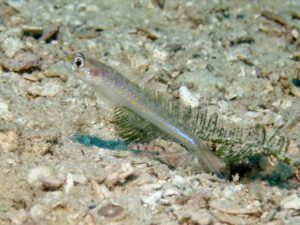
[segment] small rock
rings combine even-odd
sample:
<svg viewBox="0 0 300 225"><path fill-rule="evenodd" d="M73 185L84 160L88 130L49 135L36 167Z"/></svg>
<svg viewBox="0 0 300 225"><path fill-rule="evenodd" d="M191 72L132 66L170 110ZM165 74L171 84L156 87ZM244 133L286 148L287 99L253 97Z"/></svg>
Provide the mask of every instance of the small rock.
<svg viewBox="0 0 300 225"><path fill-rule="evenodd" d="M189 181L187 180L189 179L176 174L173 179L172 181L174 185L175 185L180 188L184 188L188 183Z"/></svg>
<svg viewBox="0 0 300 225"><path fill-rule="evenodd" d="M193 108L198 107L199 105L199 101L195 95L185 86L181 86L183 87L180 87L179 92L179 96L182 101L184 105L189 106Z"/></svg>
<svg viewBox="0 0 300 225"><path fill-rule="evenodd" d="M9 25L12 26L19 26L27 22L25 18L20 16L12 16L8 22Z"/></svg>
<svg viewBox="0 0 300 225"><path fill-rule="evenodd" d="M150 183L152 184L147 184L142 186L141 188L146 191L149 191L158 190L162 188L162 184L160 183Z"/></svg>
<svg viewBox="0 0 300 225"><path fill-rule="evenodd" d="M297 29L292 29L291 34L294 39L297 39L299 35L299 31L298 33Z"/></svg>
<svg viewBox="0 0 300 225"><path fill-rule="evenodd" d="M12 224L19 225L26 224L27 221L28 223L29 218L28 214L24 211L23 210L19 211L15 214L12 217L11 215L11 220Z"/></svg>
<svg viewBox="0 0 300 225"><path fill-rule="evenodd" d="M291 209L300 210L300 198L296 195L298 194L293 194L289 196L282 200L280 204L282 208L287 209Z"/></svg>
<svg viewBox="0 0 300 225"><path fill-rule="evenodd" d="M69 73L66 67L63 62L60 62L52 65L44 71L44 76L53 78L54 77L59 77L62 81L66 81Z"/></svg>
<svg viewBox="0 0 300 225"><path fill-rule="evenodd" d="M10 165L12 165L16 164L16 163L15 159L11 158L7 158L9 159L6 159L6 163Z"/></svg>
<svg viewBox="0 0 300 225"><path fill-rule="evenodd" d="M72 174L73 179L75 183L79 184L84 185L88 183L88 179L83 175L79 174Z"/></svg>
<svg viewBox="0 0 300 225"><path fill-rule="evenodd" d="M22 29L25 36L29 36L33 37L37 39L42 36L43 30L43 28L41 27L29 26L26 25L22 26Z"/></svg>
<svg viewBox="0 0 300 225"><path fill-rule="evenodd" d="M42 86L36 83L34 83L30 86L27 89L28 94L29 94L34 97L40 97L38 96L45 97L53 97L59 93L63 91L63 87L57 82L49 82L42 85Z"/></svg>
<svg viewBox="0 0 300 225"><path fill-rule="evenodd" d="M242 190L243 185L241 184L239 185L229 185L224 188L224 197L226 197L228 199L234 199L235 195Z"/></svg>
<svg viewBox="0 0 300 225"><path fill-rule="evenodd" d="M40 66L40 58L36 55L32 53L28 52L21 52L23 53L19 53L12 59L7 59L3 60L3 67L11 71L18 72L23 72L31 70Z"/></svg>
<svg viewBox="0 0 300 225"><path fill-rule="evenodd" d="M107 218L113 218L118 216L124 211L123 207L117 205L109 204L107 205L106 205L102 207L98 210L98 215L103 216Z"/></svg>
<svg viewBox="0 0 300 225"><path fill-rule="evenodd" d="M163 196L174 196L179 195L179 190L178 189L174 187L171 187L167 189L163 192Z"/></svg>
<svg viewBox="0 0 300 225"><path fill-rule="evenodd" d="M242 206L242 205L237 203L230 200L224 199L214 199L216 200L211 200L209 204L210 208L212 208L218 210L218 211L230 214L260 214L262 210L261 209L257 204L249 204L249 202L246 206ZM247 202L246 199L245 202Z"/></svg>
<svg viewBox="0 0 300 225"><path fill-rule="evenodd" d="M207 208L207 201L205 196L201 195L191 195L189 200L186 204L185 207L188 209L194 210L196 208L198 209L203 208Z"/></svg>
<svg viewBox="0 0 300 225"><path fill-rule="evenodd" d="M23 41L14 37L6 37L1 44L1 47L4 51L5 55L9 58L10 58L14 57L16 53L23 49L24 49L25 45Z"/></svg>
<svg viewBox="0 0 300 225"><path fill-rule="evenodd" d="M163 61L163 62L167 60L169 56L168 52L162 49L154 48L153 51L153 57L156 59Z"/></svg>
<svg viewBox="0 0 300 225"><path fill-rule="evenodd" d="M26 90L28 94L34 97L37 97L42 95L42 86L41 86L38 84L35 83L31 85L26 89L28 90Z"/></svg>
<svg viewBox="0 0 300 225"><path fill-rule="evenodd" d="M108 176L106 178L105 182L109 188L119 183L120 184L124 183L128 177L134 174L134 169L130 163L122 163L120 167L114 172L110 172Z"/></svg>
<svg viewBox="0 0 300 225"><path fill-rule="evenodd" d="M141 199L143 203L153 206L155 206L157 202L161 199L162 195L162 191L158 191L154 192L150 194L147 196L141 196L143 197Z"/></svg>
<svg viewBox="0 0 300 225"><path fill-rule="evenodd" d="M179 210L174 212L180 224L192 224L207 225L211 224L212 220L212 215L205 209L201 209L199 210L194 210L196 211L188 210Z"/></svg>
<svg viewBox="0 0 300 225"><path fill-rule="evenodd" d="M296 217L291 217L284 221L284 225L299 225L300 223L300 216L294 216Z"/></svg>
<svg viewBox="0 0 300 225"><path fill-rule="evenodd" d="M32 206L30 209L29 213L32 219L38 224L40 221L45 215L45 211L43 206L39 204L35 204L37 205Z"/></svg>
<svg viewBox="0 0 300 225"><path fill-rule="evenodd" d="M48 189L55 190L61 187L62 187L63 183L64 183L63 180L61 180L55 177L53 172L50 168L46 167L35 167L37 168L33 168L29 173L27 177L27 181L30 185L35 186L36 186Z"/></svg>
<svg viewBox="0 0 300 225"><path fill-rule="evenodd" d="M170 76L174 79L178 77L181 73L180 71L174 71L172 72L171 72Z"/></svg>
<svg viewBox="0 0 300 225"><path fill-rule="evenodd" d="M0 99L0 116L7 114L9 112L8 108L8 104L4 101Z"/></svg>
<svg viewBox="0 0 300 225"><path fill-rule="evenodd" d="M64 181L59 179L55 177L49 176L51 177L41 177L40 180L42 183L44 189L52 190L56 190L63 186L64 182Z"/></svg>
<svg viewBox="0 0 300 225"><path fill-rule="evenodd" d="M96 198L101 199L108 199L111 195L111 193L108 188L104 185L99 185L96 181L92 180L91 183L91 188Z"/></svg>
<svg viewBox="0 0 300 225"><path fill-rule="evenodd" d="M287 152L293 157L298 157L300 150L300 149L295 141L292 140L291 139L288 147L288 151ZM298 193L300 197L300 189L298 189ZM300 117L299 118L300 120Z"/></svg>
<svg viewBox="0 0 300 225"><path fill-rule="evenodd" d="M64 186L64 190L66 194L69 194L71 189L74 187L74 182L73 177L71 173L68 173L66 177L65 185Z"/></svg>
<svg viewBox="0 0 300 225"><path fill-rule="evenodd" d="M220 221L226 224L234 225L241 224L247 224L247 223L243 217L234 215L226 214L222 213L217 211L218 212L214 212L214 217L218 219Z"/></svg>
<svg viewBox="0 0 300 225"><path fill-rule="evenodd" d="M18 134L14 131L9 131L1 133L0 134L0 150L3 150L4 152L8 152L16 150L18 146Z"/></svg>
<svg viewBox="0 0 300 225"><path fill-rule="evenodd" d="M52 24L50 25L45 27L43 31L43 33L41 39L47 42L49 42L53 39L56 39L57 33L58 35L59 27L57 24Z"/></svg>
<svg viewBox="0 0 300 225"><path fill-rule="evenodd" d="M38 81L42 79L42 77L40 73L37 73L33 72L35 73L25 74L24 73L23 78L27 80L35 82L36 81Z"/></svg>
<svg viewBox="0 0 300 225"><path fill-rule="evenodd" d="M43 89L41 93L41 96L49 97L53 97L59 93L60 92L62 92L63 88L59 83L55 82L50 82L46 83L43 87Z"/></svg>
<svg viewBox="0 0 300 225"><path fill-rule="evenodd" d="M232 100L238 97L242 97L247 90L242 86L239 83L235 82L233 83L232 84L227 86L225 90L225 94L224 96L226 100Z"/></svg>

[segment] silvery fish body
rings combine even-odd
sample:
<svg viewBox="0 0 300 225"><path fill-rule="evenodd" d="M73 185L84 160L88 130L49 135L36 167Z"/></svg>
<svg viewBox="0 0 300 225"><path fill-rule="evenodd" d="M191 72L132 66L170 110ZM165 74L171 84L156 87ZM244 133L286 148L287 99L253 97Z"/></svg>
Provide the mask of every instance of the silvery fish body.
<svg viewBox="0 0 300 225"><path fill-rule="evenodd" d="M166 133L175 140L185 146L190 151L194 153L198 158L203 167L209 171L218 173L223 165L220 161L197 136L184 129L184 126L177 121L173 116L161 107L140 88L134 84L129 80L108 66L101 62L90 59L86 59L82 53L77 53L71 58L70 58L68 67L72 68L73 73L80 79L92 87L94 91L112 105L125 107L134 112L149 122L160 130Z"/></svg>

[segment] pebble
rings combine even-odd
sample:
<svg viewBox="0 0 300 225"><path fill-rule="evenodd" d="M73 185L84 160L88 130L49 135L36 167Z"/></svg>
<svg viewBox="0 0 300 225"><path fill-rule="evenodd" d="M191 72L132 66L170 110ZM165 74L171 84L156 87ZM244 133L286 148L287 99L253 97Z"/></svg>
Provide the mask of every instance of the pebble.
<svg viewBox="0 0 300 225"><path fill-rule="evenodd" d="M247 206L242 206L236 202L224 199L214 199L216 200L211 200L209 203L210 208L212 208L218 210L218 211L230 214L260 214L262 210L261 209L260 207L254 204L247 204ZM248 202L248 200L245 200L245 202Z"/></svg>
<svg viewBox="0 0 300 225"><path fill-rule="evenodd" d="M48 82L42 85L41 85L38 83L34 83L29 86L26 91L27 91L28 94L34 97L53 97L57 95L59 93L63 91L63 87L57 82Z"/></svg>
<svg viewBox="0 0 300 225"><path fill-rule="evenodd" d="M23 210L21 210L19 211L12 216L11 219L12 224L19 225L26 224L29 220L29 218L28 213Z"/></svg>
<svg viewBox="0 0 300 225"><path fill-rule="evenodd" d="M49 42L53 39L55 39L57 34L59 30L59 28L58 24L51 24L47 26L43 29L43 31L42 35L41 40L43 40L47 42Z"/></svg>
<svg viewBox="0 0 300 225"><path fill-rule="evenodd" d="M32 206L29 211L30 216L35 222L36 223L38 224L41 219L45 216L45 212L44 208L41 204L37 204L33 206Z"/></svg>
<svg viewBox="0 0 300 225"><path fill-rule="evenodd" d="M88 179L83 175L79 174L72 174L72 177L75 183L79 184L84 185L88 183Z"/></svg>
<svg viewBox="0 0 300 225"><path fill-rule="evenodd" d="M34 73L27 73L23 75L23 78L30 81L35 82L43 79L42 78L42 77L40 73L32 72Z"/></svg>
<svg viewBox="0 0 300 225"><path fill-rule="evenodd" d="M7 59L3 60L3 67L9 70L10 71L18 72L22 73L21 72L29 71L40 66L40 58L36 55L32 53L28 52L21 52L23 53L18 53L15 57L11 59Z"/></svg>
<svg viewBox="0 0 300 225"><path fill-rule="evenodd" d="M93 180L89 183L91 183L91 188L94 196L98 199L106 199L110 198L111 194L111 193L108 188L104 185L100 185L95 181Z"/></svg>
<svg viewBox="0 0 300 225"><path fill-rule="evenodd" d="M208 210L204 209L201 209L197 210L179 210L174 212L179 222L183 224L192 224L207 225L211 224L213 218L212 217Z"/></svg>
<svg viewBox="0 0 300 225"><path fill-rule="evenodd" d="M247 224L247 223L243 217L238 217L240 216L226 214L219 212L214 212L214 214L215 218L216 218L222 222L226 224L234 225L241 224Z"/></svg>
<svg viewBox="0 0 300 225"><path fill-rule="evenodd" d="M25 25L21 27L23 28L22 29L23 31L25 36L31 36L35 38L41 37L43 33L43 29L42 27L30 26Z"/></svg>
<svg viewBox="0 0 300 225"><path fill-rule="evenodd" d="M283 199L280 203L281 207L285 209L291 209L300 210L300 198L296 195L298 194L293 194Z"/></svg>
<svg viewBox="0 0 300 225"><path fill-rule="evenodd" d="M199 101L197 97L185 86L181 86L183 87L180 87L179 92L179 96L184 105L187 106L194 108L199 106Z"/></svg>
<svg viewBox="0 0 300 225"><path fill-rule="evenodd" d="M176 174L173 178L173 182L176 186L180 187L184 187L188 182L188 179L179 175Z"/></svg>
<svg viewBox="0 0 300 225"><path fill-rule="evenodd" d="M116 185L117 184L121 184L125 182L129 176L133 175L134 173L134 169L130 163L126 162L127 163L122 163L118 169L117 167L115 172L111 171L110 172L107 177L106 176L105 182L108 187L112 187ZM113 169L112 167L111 169Z"/></svg>
<svg viewBox="0 0 300 225"><path fill-rule="evenodd" d="M299 31L298 33L297 29L292 29L291 34L294 39L297 39L299 36Z"/></svg>
<svg viewBox="0 0 300 225"><path fill-rule="evenodd" d="M4 101L0 99L0 115L1 117L9 112L8 108L8 104Z"/></svg>
<svg viewBox="0 0 300 225"><path fill-rule="evenodd" d="M54 173L49 167L43 166L39 167L38 167L31 169L27 177L27 181L30 185L44 188L48 189L55 190L61 187L63 187L62 186L64 182L54 176Z"/></svg>
<svg viewBox="0 0 300 225"><path fill-rule="evenodd" d="M153 58L154 58L163 62L165 62L169 57L169 56L168 52L162 49L156 48L154 48L153 51Z"/></svg>
<svg viewBox="0 0 300 225"><path fill-rule="evenodd" d="M163 196L167 197L165 196L175 196L180 194L179 190L175 187L169 187L171 188L167 188L165 191L164 189Z"/></svg>
<svg viewBox="0 0 300 225"><path fill-rule="evenodd" d="M162 195L162 191L155 191L157 192L150 193L150 194L146 196L142 196L141 199L143 203L148 205L155 206L157 202L161 199Z"/></svg>
<svg viewBox="0 0 300 225"><path fill-rule="evenodd" d="M299 225L300 223L300 216L294 216L296 217L291 217L284 221L284 225Z"/></svg>
<svg viewBox="0 0 300 225"><path fill-rule="evenodd" d="M6 120L7 121L12 120L14 119L14 115L12 111L9 110L9 105L7 101L3 100L0 97L0 119Z"/></svg>
<svg viewBox="0 0 300 225"><path fill-rule="evenodd" d="M66 177L66 179L64 187L64 192L67 194L69 194L71 190L74 186L74 182L73 177L71 173L68 173Z"/></svg>
<svg viewBox="0 0 300 225"><path fill-rule="evenodd" d="M238 91L236 87L234 86L229 86L226 90L225 94L224 96L226 100L231 100L235 99L235 98L240 96Z"/></svg>
<svg viewBox="0 0 300 225"><path fill-rule="evenodd" d="M98 210L98 215L103 216L107 218L111 218L119 216L124 210L123 207L116 205L112 204L108 204L102 207Z"/></svg>
<svg viewBox="0 0 300 225"><path fill-rule="evenodd" d="M4 51L5 55L9 58L11 58L15 56L17 52L18 52L23 49L24 49L25 45L23 41L14 37L6 37L1 44L1 47Z"/></svg>
<svg viewBox="0 0 300 225"><path fill-rule="evenodd" d="M158 190L162 188L162 183L150 183L152 184L147 184L142 186L141 188L146 191L149 191Z"/></svg>
<svg viewBox="0 0 300 225"><path fill-rule="evenodd" d="M41 96L49 97L53 97L57 95L59 93L63 91L63 88L59 83L55 82L50 82L46 83L43 87L43 89L41 93Z"/></svg>
<svg viewBox="0 0 300 225"><path fill-rule="evenodd" d="M47 77L53 78L54 77L59 77L62 81L66 81L68 76L69 72L63 62L58 62L60 63L53 64L48 68L47 69L43 74Z"/></svg>
<svg viewBox="0 0 300 225"><path fill-rule="evenodd" d="M0 133L0 150L5 151L3 152L8 152L15 151L17 149L18 145L18 138L19 140L18 134L14 131L8 131L6 132Z"/></svg>
<svg viewBox="0 0 300 225"><path fill-rule="evenodd" d="M7 160L6 158L6 163L10 165L12 165L16 164L16 160L12 158L8 158Z"/></svg>
<svg viewBox="0 0 300 225"><path fill-rule="evenodd" d="M243 185L241 184L239 185L229 185L224 188L224 197L233 199L237 193L241 191L243 187Z"/></svg>

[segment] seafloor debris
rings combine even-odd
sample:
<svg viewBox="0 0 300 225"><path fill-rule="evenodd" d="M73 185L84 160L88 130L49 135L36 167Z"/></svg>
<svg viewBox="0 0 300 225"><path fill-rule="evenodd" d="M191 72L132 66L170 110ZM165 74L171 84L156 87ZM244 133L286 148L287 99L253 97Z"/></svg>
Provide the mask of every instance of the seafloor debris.
<svg viewBox="0 0 300 225"><path fill-rule="evenodd" d="M107 218L111 218L119 216L124 210L123 207L116 205L112 204L108 204L102 207L98 210L98 215L103 216Z"/></svg>
<svg viewBox="0 0 300 225"><path fill-rule="evenodd" d="M22 26L22 30L23 30L25 36L30 36L36 39L45 41L47 43L51 42L51 40L56 40L59 32L59 25L57 24L48 24L48 25L43 27L39 26L32 26L26 25Z"/></svg>
<svg viewBox="0 0 300 225"><path fill-rule="evenodd" d="M180 87L179 92L180 99L182 100L183 104L189 107L190 107L194 108L199 106L199 101L197 97L185 86L181 86L183 87Z"/></svg>
<svg viewBox="0 0 300 225"><path fill-rule="evenodd" d="M19 138L18 134L14 131L7 131L5 132L0 132L0 151L8 152L11 151L15 151L17 149L18 145Z"/></svg>
<svg viewBox="0 0 300 225"><path fill-rule="evenodd" d="M59 30L59 25L57 24L51 24L47 26L43 29L42 37L41 35L41 40L43 40L48 43L49 42L52 40L56 40L57 38L57 37Z"/></svg>
<svg viewBox="0 0 300 225"><path fill-rule="evenodd" d="M291 209L300 210L300 199L297 194L293 194L289 196L288 196L284 199L282 200L280 204L282 208L287 209Z"/></svg>
<svg viewBox="0 0 300 225"><path fill-rule="evenodd" d="M42 167L36 167L31 170L28 175L27 180L28 183L33 186L41 187L45 189L55 190L63 186L64 182L63 180L56 177L53 171L53 170L48 167L44 166L40 166Z"/></svg>
<svg viewBox="0 0 300 225"><path fill-rule="evenodd" d="M263 11L262 11L261 15L270 21L272 21L277 24L281 26L285 29L285 35L288 42L292 42L293 40L297 39L298 35L298 31L292 27L289 23L289 22L279 15L276 14L270 11L265 10Z"/></svg>
<svg viewBox="0 0 300 225"><path fill-rule="evenodd" d="M30 52L20 52L22 53L18 53L14 58L10 59L5 59L2 64L4 68L10 71L19 72L19 73L27 71L31 71L31 70L39 68L40 64L40 57Z"/></svg>
<svg viewBox="0 0 300 225"><path fill-rule="evenodd" d="M53 97L57 95L59 93L63 91L63 87L57 82L48 82L42 85L35 83L34 83L30 86L27 89L27 93L32 96L35 97L40 97L38 96L45 97Z"/></svg>
<svg viewBox="0 0 300 225"><path fill-rule="evenodd" d="M113 167L107 171L109 171L109 172L107 176L106 175L105 183L108 187L112 187L116 185L117 184L122 184L126 182L127 178L133 175L135 171L131 164L129 163L123 163L118 167Z"/></svg>

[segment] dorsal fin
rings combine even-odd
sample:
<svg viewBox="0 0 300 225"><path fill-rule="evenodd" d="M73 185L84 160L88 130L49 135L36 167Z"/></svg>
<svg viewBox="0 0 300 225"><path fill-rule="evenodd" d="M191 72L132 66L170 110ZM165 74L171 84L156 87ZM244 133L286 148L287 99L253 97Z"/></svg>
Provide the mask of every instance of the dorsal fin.
<svg viewBox="0 0 300 225"><path fill-rule="evenodd" d="M127 142L132 143L147 143L157 138L165 138L168 136L162 132L157 128L153 125L137 114L129 109L128 109L124 107L119 107L115 109L114 115L114 119L116 126L116 130L119 136Z"/></svg>
<svg viewBox="0 0 300 225"><path fill-rule="evenodd" d="M221 156L225 161L237 163L246 162L250 156L259 154L279 156L286 161L286 156L281 154L286 151L289 142L285 137L276 132L272 134L267 134L265 129L263 126L259 126L248 128L242 128L220 122L217 114L208 115L207 110L200 108L193 108L185 107L177 101L173 100L165 100L162 96L155 93L144 92L153 99L157 107L163 107L170 115L186 129L190 131L201 139L210 143L217 145L216 150L219 156ZM116 124L116 129L121 138L129 142L136 143L146 143L151 141L156 138L168 139L172 140L172 138L138 115L132 111L123 107L121 108L117 108L114 116Z"/></svg>

